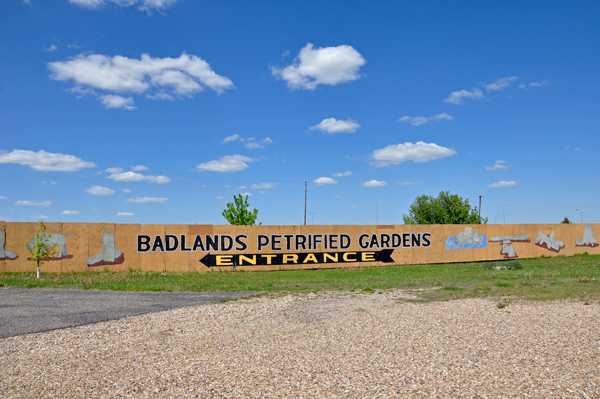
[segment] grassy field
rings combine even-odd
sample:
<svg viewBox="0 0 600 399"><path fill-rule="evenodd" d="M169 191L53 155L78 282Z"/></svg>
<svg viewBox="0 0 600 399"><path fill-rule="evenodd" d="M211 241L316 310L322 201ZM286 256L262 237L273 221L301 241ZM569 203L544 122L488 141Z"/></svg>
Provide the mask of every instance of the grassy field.
<svg viewBox="0 0 600 399"><path fill-rule="evenodd" d="M37 280L34 273L0 273L0 287L85 289L129 291L165 291L180 292L257 291L276 294L303 293L327 291L351 291L359 293L383 292L394 289L414 290L420 300L449 300L462 298L487 297L508 301L514 299L537 300L576 299L597 303L600 299L600 255L583 255L571 257L539 258L510 261L361 268L263 272L162 273L136 271L124 272L112 272L108 271L58 274L42 273L41 279Z"/></svg>

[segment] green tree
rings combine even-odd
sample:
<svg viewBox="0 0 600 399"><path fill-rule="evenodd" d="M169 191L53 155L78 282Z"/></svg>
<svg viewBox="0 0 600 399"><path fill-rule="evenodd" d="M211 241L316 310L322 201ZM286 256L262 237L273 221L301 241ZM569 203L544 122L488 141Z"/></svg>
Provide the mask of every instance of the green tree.
<svg viewBox="0 0 600 399"><path fill-rule="evenodd" d="M226 209L224 210L222 214L229 224L234 225L255 225L258 211L259 210L255 209L252 212L248 210L249 205L248 202L248 195L246 195L245 200L242 196L242 194L238 194L238 196L233 195L234 203L227 203Z"/></svg>
<svg viewBox="0 0 600 399"><path fill-rule="evenodd" d="M46 233L46 227L43 221L39 221L38 232L34 236L31 241L25 243L28 252L31 256L31 261L37 264L37 279L40 279L40 265L49 260L55 253L55 249L51 246L49 246L49 240L52 236L48 233Z"/></svg>
<svg viewBox="0 0 600 399"><path fill-rule="evenodd" d="M404 224L486 224L489 218L481 218L478 213L477 207L471 208L468 200L457 195L453 195L448 191L441 191L438 197L423 195L417 197L409 209L409 215L403 215Z"/></svg>
<svg viewBox="0 0 600 399"><path fill-rule="evenodd" d="M568 218L568 217L565 216L565 217L561 223L564 224L571 224L571 222Z"/></svg>

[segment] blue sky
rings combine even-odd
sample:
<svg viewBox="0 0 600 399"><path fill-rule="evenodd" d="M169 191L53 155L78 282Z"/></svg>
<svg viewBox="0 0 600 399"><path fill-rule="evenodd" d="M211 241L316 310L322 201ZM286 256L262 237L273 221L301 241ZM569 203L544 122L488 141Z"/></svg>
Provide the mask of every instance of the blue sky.
<svg viewBox="0 0 600 399"><path fill-rule="evenodd" d="M600 223L599 132L600 3L592 1L570 2L511 1L494 3L472 1L342 2L303 1L269 2L150 0L10 0L0 3L0 220L15 221L151 223L225 224L221 212L235 193L248 193L250 205L259 209L259 221L267 225L303 224L305 180L308 184L308 224L376 224L376 205L380 224L399 224L416 196L448 190L476 204L482 195L482 214L492 223L558 223L566 216L574 222Z"/></svg>

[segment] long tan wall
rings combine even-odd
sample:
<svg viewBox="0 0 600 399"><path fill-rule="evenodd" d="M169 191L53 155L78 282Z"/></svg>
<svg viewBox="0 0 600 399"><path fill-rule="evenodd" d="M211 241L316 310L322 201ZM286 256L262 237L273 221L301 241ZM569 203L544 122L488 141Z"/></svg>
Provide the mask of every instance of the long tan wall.
<svg viewBox="0 0 600 399"><path fill-rule="evenodd" d="M57 252L53 258L42 266L42 271L55 272L102 270L126 271L130 269L140 269L144 271L199 271L222 270L275 270L309 268L362 267L388 265L445 263L570 255L581 253L600 254L600 248L594 234L600 231L600 224L455 225L321 226L240 226L218 225L160 225L77 223L46 223L47 231ZM37 227L37 223L12 223L0 221L0 272L33 271L35 266L29 259L24 242L32 240Z"/></svg>

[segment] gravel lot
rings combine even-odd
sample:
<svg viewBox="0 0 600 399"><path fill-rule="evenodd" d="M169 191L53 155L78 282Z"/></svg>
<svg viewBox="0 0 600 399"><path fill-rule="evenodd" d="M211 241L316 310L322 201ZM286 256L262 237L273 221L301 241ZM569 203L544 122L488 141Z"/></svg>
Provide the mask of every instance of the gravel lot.
<svg viewBox="0 0 600 399"><path fill-rule="evenodd" d="M514 304L500 310L493 301L474 299L432 303L405 303L402 292L364 295L340 294L247 299L231 302L183 308L65 329L0 339L0 394L4 397L132 397L314 398L459 397L517 397L600 398L600 305L571 302Z"/></svg>

